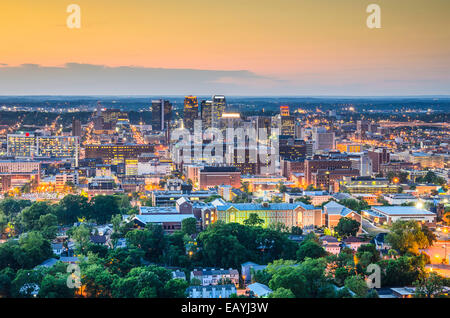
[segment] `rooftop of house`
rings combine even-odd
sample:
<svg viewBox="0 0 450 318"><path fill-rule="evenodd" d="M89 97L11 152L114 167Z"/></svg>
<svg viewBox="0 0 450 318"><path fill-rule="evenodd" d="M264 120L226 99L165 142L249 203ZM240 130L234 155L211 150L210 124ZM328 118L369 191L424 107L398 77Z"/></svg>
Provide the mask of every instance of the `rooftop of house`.
<svg viewBox="0 0 450 318"><path fill-rule="evenodd" d="M139 208L139 212L141 215L152 214L165 214L163 213L172 214L179 214L179 212L175 206L171 207L154 207L142 206Z"/></svg>
<svg viewBox="0 0 450 318"><path fill-rule="evenodd" d="M191 272L194 276L213 275L239 275L239 272L235 269L220 269L208 268L205 268L201 269L195 269Z"/></svg>
<svg viewBox="0 0 450 318"><path fill-rule="evenodd" d="M321 241L332 243L330 242L338 242L338 239L334 237L329 235L326 235L321 237L320 238Z"/></svg>
<svg viewBox="0 0 450 318"><path fill-rule="evenodd" d="M175 223L182 222L182 220L189 218L195 218L194 214L169 214L165 213L159 214L154 213L156 214L137 215L133 218L136 220L144 224L151 223Z"/></svg>
<svg viewBox="0 0 450 318"><path fill-rule="evenodd" d="M209 292L213 290L222 290L222 289L234 291L236 290L236 286L233 284L227 284L225 285L217 285L197 286L191 286L187 288L187 292L189 293L193 291L205 291Z"/></svg>
<svg viewBox="0 0 450 318"><path fill-rule="evenodd" d="M255 283L248 285L247 288L252 291L255 295L262 296L272 293L272 289L265 285L260 283Z"/></svg>
<svg viewBox="0 0 450 318"><path fill-rule="evenodd" d="M262 210L260 211L269 210L293 210L300 206L307 210L315 209L316 208L312 205L305 204L301 202L294 203L265 203L261 204L247 203L241 203L233 204L231 203L220 206L216 206L219 211L225 211L233 207L241 211L251 211Z"/></svg>
<svg viewBox="0 0 450 318"><path fill-rule="evenodd" d="M96 244L105 244L107 240L107 237L103 235L91 235L90 238L91 242L95 243Z"/></svg>
<svg viewBox="0 0 450 318"><path fill-rule="evenodd" d="M327 214L332 215L337 215L346 216L349 214L354 212L354 211L334 201L331 201L324 205L324 212L326 211Z"/></svg>
<svg viewBox="0 0 450 318"><path fill-rule="evenodd" d="M385 206L377 207L373 206L372 209L380 213L393 216L412 215L418 215L435 216L436 214L432 212L422 209L416 208L418 207L406 206Z"/></svg>
<svg viewBox="0 0 450 318"><path fill-rule="evenodd" d="M346 238L342 241L347 244L350 243L367 243L361 239L357 237L351 236L353 237L350 237Z"/></svg>

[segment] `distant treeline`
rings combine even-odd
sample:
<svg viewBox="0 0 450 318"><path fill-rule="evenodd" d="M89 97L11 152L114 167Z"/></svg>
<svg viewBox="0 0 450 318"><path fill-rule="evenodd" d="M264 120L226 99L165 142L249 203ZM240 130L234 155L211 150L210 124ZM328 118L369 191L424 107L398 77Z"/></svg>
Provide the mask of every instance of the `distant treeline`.
<svg viewBox="0 0 450 318"><path fill-rule="evenodd" d="M92 112L62 113L56 113L32 111L33 112L19 111L15 112L11 111L0 111L0 125L13 125L19 121L23 125L32 125L41 126L50 125L58 118L57 125L61 124L65 127L71 125L73 119L76 118L80 120L82 124L86 124L92 116ZM141 122L145 124L150 124L151 120L151 111L130 111L128 114L131 124L138 124Z"/></svg>

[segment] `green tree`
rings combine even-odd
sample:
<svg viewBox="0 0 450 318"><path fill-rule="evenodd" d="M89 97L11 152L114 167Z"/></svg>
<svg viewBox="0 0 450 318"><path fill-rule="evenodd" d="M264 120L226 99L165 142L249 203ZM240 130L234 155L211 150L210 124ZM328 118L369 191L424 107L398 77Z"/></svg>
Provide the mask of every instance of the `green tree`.
<svg viewBox="0 0 450 318"><path fill-rule="evenodd" d="M11 285L12 282L15 277L15 273L13 269L8 267L1 270L0 271L0 298L5 297L10 297L10 293Z"/></svg>
<svg viewBox="0 0 450 318"><path fill-rule="evenodd" d="M18 200L10 198L4 198L6 199L0 201L0 210L4 215L10 219L14 217L20 213L24 208L29 206L32 204L30 200Z"/></svg>
<svg viewBox="0 0 450 318"><path fill-rule="evenodd" d="M171 279L164 285L163 292L163 297L168 298L186 298L186 290L189 285L189 284L186 280L180 279Z"/></svg>
<svg viewBox="0 0 450 318"><path fill-rule="evenodd" d="M303 233L303 232L302 228L297 226L293 226L291 229L291 233L294 235L302 235Z"/></svg>
<svg viewBox="0 0 450 318"><path fill-rule="evenodd" d="M42 298L73 298L74 296L75 289L67 287L67 279L69 274L65 273L58 273L54 275L49 275L44 276L40 285L40 288L38 296Z"/></svg>
<svg viewBox="0 0 450 318"><path fill-rule="evenodd" d="M357 251L356 256L359 261L358 264L365 268L370 264L374 264L380 261L380 254L376 248L377 247L373 244L366 244L360 246Z"/></svg>
<svg viewBox="0 0 450 318"><path fill-rule="evenodd" d="M273 272L272 278L269 283L269 287L273 290L284 288L289 290L298 298L317 298L330 297L334 296L334 288L328 279L325 275L326 261L323 259L307 259L302 263L298 265L280 265L273 267L269 270Z"/></svg>
<svg viewBox="0 0 450 318"><path fill-rule="evenodd" d="M118 203L119 199L117 197L110 195L100 195L102 196L97 196L92 199L93 204L91 209L92 213L89 217L95 220L100 224L104 224L110 221L112 216L120 213L119 205Z"/></svg>
<svg viewBox="0 0 450 318"><path fill-rule="evenodd" d="M416 288L415 297L422 298L427 298L438 297L444 294L445 286L445 279L441 276L434 272L426 274L419 278L414 284Z"/></svg>
<svg viewBox="0 0 450 318"><path fill-rule="evenodd" d="M256 213L250 213L248 218L245 221L244 219L244 224L248 226L260 226L264 224L265 222L263 219L259 218L258 214Z"/></svg>
<svg viewBox="0 0 450 318"><path fill-rule="evenodd" d="M75 240L77 249L80 253L84 254L88 245L90 242L91 230L86 225L82 224L81 225L71 230L71 237Z"/></svg>
<svg viewBox="0 0 450 318"><path fill-rule="evenodd" d="M60 201L56 209L56 214L61 225L62 224L72 224L78 221L79 218L84 218L89 217L93 214L91 211L92 207L85 196L69 194L65 196Z"/></svg>
<svg viewBox="0 0 450 318"><path fill-rule="evenodd" d="M301 262L305 260L307 258L318 258L322 257L326 255L326 251L324 250L322 246L313 240L307 240L302 243L297 251L296 256L297 254L297 260Z"/></svg>
<svg viewBox="0 0 450 318"><path fill-rule="evenodd" d="M369 289L366 282L365 281L362 277L358 275L353 275L355 276L349 276L345 281L345 287L354 292L357 296L361 298L366 296L369 290Z"/></svg>
<svg viewBox="0 0 450 318"><path fill-rule="evenodd" d="M344 237L355 236L359 230L360 228L360 223L357 221L351 218L344 217L339 219L339 221L335 228L335 230L340 236Z"/></svg>
<svg viewBox="0 0 450 318"><path fill-rule="evenodd" d="M117 275L114 275L109 272L102 266L98 264L90 264L92 265L83 266L81 269L82 274L81 281L83 288L86 293L88 297L99 298L106 298L111 297L112 293L112 285L114 280L118 278Z"/></svg>
<svg viewBox="0 0 450 318"><path fill-rule="evenodd" d="M19 243L20 247L24 253L25 259L18 259L22 264L24 268L30 268L39 264L53 255L53 250L52 252L50 241L43 237L42 233L32 231L27 233L19 238Z"/></svg>
<svg viewBox="0 0 450 318"><path fill-rule="evenodd" d="M54 212L51 206L45 202L35 202L30 206L23 209L19 215L20 223L21 226L24 231L31 231L35 230L40 231L40 217L46 215L55 213Z"/></svg>
<svg viewBox="0 0 450 318"><path fill-rule="evenodd" d="M54 239L56 236L58 230L57 221L57 217L53 214L48 214L44 215L41 215L39 219L39 229L42 235L47 239Z"/></svg>
<svg viewBox="0 0 450 318"><path fill-rule="evenodd" d="M401 255L403 255L408 252L415 254L419 253L418 252L419 248L425 248L429 247L430 243L428 238L422 230L421 226L415 221L404 221L400 220L393 223L390 231L386 237L386 241L395 249L398 250Z"/></svg>
<svg viewBox="0 0 450 318"><path fill-rule="evenodd" d="M15 298L28 298L33 297L34 293L39 291L39 286L42 280L43 276L43 272L40 270L33 270L19 269L14 279L11 284L11 296Z"/></svg>
<svg viewBox="0 0 450 318"><path fill-rule="evenodd" d="M270 298L295 298L295 296L291 290L281 287L277 289L270 294Z"/></svg>
<svg viewBox="0 0 450 318"><path fill-rule="evenodd" d="M127 232L126 237L127 241L130 245L142 250L145 254L145 258L150 261L159 261L167 245L167 238L164 234L162 226L153 224L148 224L145 229L137 229Z"/></svg>
<svg viewBox="0 0 450 318"><path fill-rule="evenodd" d="M411 285L419 278L424 269L424 262L421 257L401 256L396 259L383 260L377 263L382 268L381 275L382 273L381 280L382 287L406 286Z"/></svg>
<svg viewBox="0 0 450 318"><path fill-rule="evenodd" d="M193 235L193 234L197 233L197 219L195 218L188 218L182 220L181 228L183 232L189 235Z"/></svg>

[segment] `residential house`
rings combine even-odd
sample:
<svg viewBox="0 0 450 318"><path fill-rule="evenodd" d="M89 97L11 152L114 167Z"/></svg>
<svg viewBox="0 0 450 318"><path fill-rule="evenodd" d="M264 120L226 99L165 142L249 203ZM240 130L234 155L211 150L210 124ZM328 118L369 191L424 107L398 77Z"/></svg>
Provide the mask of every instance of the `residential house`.
<svg viewBox="0 0 450 318"><path fill-rule="evenodd" d="M231 269L223 269L205 268L199 270L195 269L191 272L190 279L196 279L200 280L202 286L213 285L217 285L221 283L229 281L238 287L239 283L239 272L235 269L229 268Z"/></svg>
<svg viewBox="0 0 450 318"><path fill-rule="evenodd" d="M189 298L229 298L233 294L237 294L237 290L235 285L231 284L221 285L197 286L191 286L187 288L186 292Z"/></svg>

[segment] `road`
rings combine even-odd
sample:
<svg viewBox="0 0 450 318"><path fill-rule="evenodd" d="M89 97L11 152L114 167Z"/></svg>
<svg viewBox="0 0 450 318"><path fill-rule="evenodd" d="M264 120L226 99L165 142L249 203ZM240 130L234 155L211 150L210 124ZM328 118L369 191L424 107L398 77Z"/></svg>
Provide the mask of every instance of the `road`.
<svg viewBox="0 0 450 318"><path fill-rule="evenodd" d="M387 230L382 228L377 227L370 222L366 219L362 218L362 226L364 230L370 234L375 235L382 232L386 233L390 231Z"/></svg>

